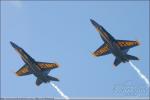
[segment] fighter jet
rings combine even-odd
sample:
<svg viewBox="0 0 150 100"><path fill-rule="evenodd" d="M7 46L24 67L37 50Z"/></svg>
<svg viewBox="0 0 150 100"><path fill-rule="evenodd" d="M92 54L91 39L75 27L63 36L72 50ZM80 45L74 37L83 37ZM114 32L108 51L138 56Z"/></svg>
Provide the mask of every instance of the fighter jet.
<svg viewBox="0 0 150 100"><path fill-rule="evenodd" d="M20 47L15 44L16 43L10 42L13 48L18 52L22 59L25 63L25 65L19 69L16 73L17 76L21 76L33 74L36 78L37 76L36 85L38 86L42 83L44 82L45 83L52 81L60 81L56 78L48 75L48 74L52 69L57 68L58 68L58 64L54 63L38 62L36 61L30 56Z"/></svg>
<svg viewBox="0 0 150 100"><path fill-rule="evenodd" d="M97 57L109 54L111 53L116 57L114 62L114 66L118 66L121 62L126 63L124 62L129 62L129 60L138 60L140 59L134 56L128 55L127 53L129 50L131 48L139 45L139 42L137 41L121 40L116 39L109 33L100 25L95 21L91 19L90 20L91 22L96 29L99 33L101 37L104 42L105 43L101 46L93 53L92 54Z"/></svg>

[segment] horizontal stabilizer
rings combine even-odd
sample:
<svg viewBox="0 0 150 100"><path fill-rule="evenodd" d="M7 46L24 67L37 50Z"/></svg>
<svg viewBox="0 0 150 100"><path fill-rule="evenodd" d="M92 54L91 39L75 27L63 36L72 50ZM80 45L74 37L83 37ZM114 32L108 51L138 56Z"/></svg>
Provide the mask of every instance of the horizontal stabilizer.
<svg viewBox="0 0 150 100"><path fill-rule="evenodd" d="M121 60L117 58L116 58L114 62L114 66L116 67L117 66L121 63Z"/></svg>
<svg viewBox="0 0 150 100"><path fill-rule="evenodd" d="M126 55L127 59L130 60L139 60L139 58L134 56L128 55Z"/></svg>
<svg viewBox="0 0 150 100"><path fill-rule="evenodd" d="M47 79L50 81L59 81L59 79L51 76L47 76Z"/></svg>
<svg viewBox="0 0 150 100"><path fill-rule="evenodd" d="M43 82L48 83L46 82L54 81L58 81L60 80L56 78L51 76L45 76L44 80L45 78L45 81L44 81L39 78L37 78L36 83L37 86L41 85Z"/></svg>
<svg viewBox="0 0 150 100"><path fill-rule="evenodd" d="M41 85L43 81L38 78L37 77L36 84L37 86Z"/></svg>

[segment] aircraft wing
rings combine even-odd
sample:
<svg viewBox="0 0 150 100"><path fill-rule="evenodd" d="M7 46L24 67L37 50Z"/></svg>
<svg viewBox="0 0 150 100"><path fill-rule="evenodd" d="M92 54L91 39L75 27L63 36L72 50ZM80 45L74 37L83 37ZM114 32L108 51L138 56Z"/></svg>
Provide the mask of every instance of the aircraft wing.
<svg viewBox="0 0 150 100"><path fill-rule="evenodd" d="M27 65L25 64L24 66L19 69L16 73L17 76L22 76L32 74L29 70Z"/></svg>
<svg viewBox="0 0 150 100"><path fill-rule="evenodd" d="M108 45L109 44L105 44L105 42L103 45L96 50L93 54L93 55L97 57L100 56L106 55L111 53L111 51Z"/></svg>
<svg viewBox="0 0 150 100"><path fill-rule="evenodd" d="M43 70L50 70L58 67L58 64L54 63L50 63L42 62L38 62L39 67Z"/></svg>
<svg viewBox="0 0 150 100"><path fill-rule="evenodd" d="M139 44L139 42L138 41L134 41L122 40L117 40L117 44L119 45L122 50L130 49L131 48L135 46L138 46Z"/></svg>

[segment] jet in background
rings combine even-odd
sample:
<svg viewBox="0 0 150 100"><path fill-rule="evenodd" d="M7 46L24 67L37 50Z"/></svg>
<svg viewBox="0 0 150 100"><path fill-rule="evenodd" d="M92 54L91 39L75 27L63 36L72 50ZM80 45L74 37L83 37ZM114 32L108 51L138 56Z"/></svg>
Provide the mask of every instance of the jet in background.
<svg viewBox="0 0 150 100"><path fill-rule="evenodd" d="M48 75L48 74L51 70L58 67L58 64L54 63L38 62L36 61L30 56L20 47L15 44L16 43L10 42L13 48L18 52L22 59L25 63L25 65L19 69L16 73L17 76L21 76L33 74L36 78L37 76L36 85L38 86L42 83L44 82L45 83L52 81L60 81L56 78Z"/></svg>
<svg viewBox="0 0 150 100"><path fill-rule="evenodd" d="M139 45L139 42L137 41L122 40L118 40L116 39L112 36L100 25L96 22L94 20L90 19L91 22L96 29L99 33L101 37L104 42L104 44L97 49L93 54L93 55L97 57L109 54L111 53L116 57L114 62L114 66L116 66L120 64L121 62L126 63L124 62L129 62L129 60L140 60L137 57L129 55L127 53L129 50L131 48Z"/></svg>

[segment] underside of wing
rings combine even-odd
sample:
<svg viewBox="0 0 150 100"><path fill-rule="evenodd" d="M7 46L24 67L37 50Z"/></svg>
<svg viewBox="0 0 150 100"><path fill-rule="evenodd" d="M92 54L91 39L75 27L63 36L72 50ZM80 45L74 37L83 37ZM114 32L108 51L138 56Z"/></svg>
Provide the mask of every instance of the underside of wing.
<svg viewBox="0 0 150 100"><path fill-rule="evenodd" d="M138 41L134 41L122 40L117 40L117 44L119 45L122 50L129 49L135 46L138 46L140 43Z"/></svg>
<svg viewBox="0 0 150 100"><path fill-rule="evenodd" d="M110 49L107 43L106 45L105 42L103 45L96 50L93 54L94 56L98 57L99 56L106 55L110 53L111 53Z"/></svg>
<svg viewBox="0 0 150 100"><path fill-rule="evenodd" d="M29 70L28 66L25 64L24 66L19 69L16 73L17 76L22 76L32 74Z"/></svg>
<svg viewBox="0 0 150 100"><path fill-rule="evenodd" d="M43 70L50 70L58 67L60 66L56 63L50 63L42 62L38 62L39 67Z"/></svg>

